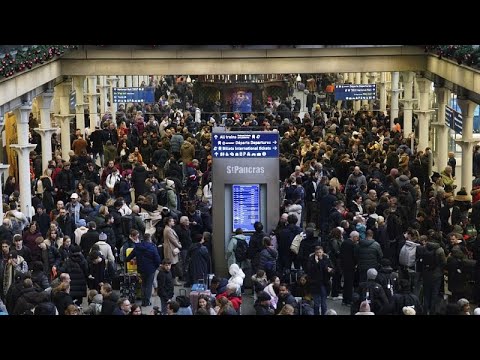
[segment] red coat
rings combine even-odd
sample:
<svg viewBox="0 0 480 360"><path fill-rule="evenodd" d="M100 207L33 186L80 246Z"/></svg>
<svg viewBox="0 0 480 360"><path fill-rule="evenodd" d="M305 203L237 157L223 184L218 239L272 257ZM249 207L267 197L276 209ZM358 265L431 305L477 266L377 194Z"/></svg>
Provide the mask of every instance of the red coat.
<svg viewBox="0 0 480 360"><path fill-rule="evenodd" d="M234 309L238 312L242 303L242 298L234 294L227 295L227 293L226 291L222 293L217 295L216 298L216 299L220 299L222 297L226 297L232 304Z"/></svg>

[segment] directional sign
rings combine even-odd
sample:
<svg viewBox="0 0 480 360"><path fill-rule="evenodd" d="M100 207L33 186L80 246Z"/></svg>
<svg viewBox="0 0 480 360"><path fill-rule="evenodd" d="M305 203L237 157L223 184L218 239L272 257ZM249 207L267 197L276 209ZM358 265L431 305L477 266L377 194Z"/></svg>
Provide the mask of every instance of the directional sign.
<svg viewBox="0 0 480 360"><path fill-rule="evenodd" d="M445 122L447 126L448 126L456 132L454 133L462 134L463 126L463 122L462 115L458 112L446 105L445 110Z"/></svg>
<svg viewBox="0 0 480 360"><path fill-rule="evenodd" d="M274 132L255 133L247 132L237 132L227 133L215 133L212 135L213 139L213 146L212 151L213 157L220 158L248 158L271 157L279 157L279 138L278 133Z"/></svg>
<svg viewBox="0 0 480 360"><path fill-rule="evenodd" d="M125 87L123 88L113 88L113 103L155 103L154 91L154 87Z"/></svg>
<svg viewBox="0 0 480 360"><path fill-rule="evenodd" d="M336 84L334 90L334 94L335 100L376 100L376 84Z"/></svg>

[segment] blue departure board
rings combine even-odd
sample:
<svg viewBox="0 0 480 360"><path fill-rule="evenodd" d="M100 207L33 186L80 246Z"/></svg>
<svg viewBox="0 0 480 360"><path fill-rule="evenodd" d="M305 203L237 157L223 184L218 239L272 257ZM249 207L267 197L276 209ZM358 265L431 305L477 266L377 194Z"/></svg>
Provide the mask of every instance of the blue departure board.
<svg viewBox="0 0 480 360"><path fill-rule="evenodd" d="M117 88L113 87L113 103L155 103L154 91L154 87L131 87Z"/></svg>
<svg viewBox="0 0 480 360"><path fill-rule="evenodd" d="M263 158L270 157L279 157L279 134L276 132L266 132L259 134L254 134L247 132L230 132L228 133L217 133L213 134L213 151L212 153L214 158L252 158L259 157Z"/></svg>
<svg viewBox="0 0 480 360"><path fill-rule="evenodd" d="M232 185L233 203L233 209L232 213L233 217L233 231L240 227L244 231L255 231L254 227L254 223L260 220L260 184L251 184L245 185L241 185Z"/></svg>
<svg viewBox="0 0 480 360"><path fill-rule="evenodd" d="M334 96L336 101L341 100L376 100L376 84L339 84L335 85L334 92Z"/></svg>

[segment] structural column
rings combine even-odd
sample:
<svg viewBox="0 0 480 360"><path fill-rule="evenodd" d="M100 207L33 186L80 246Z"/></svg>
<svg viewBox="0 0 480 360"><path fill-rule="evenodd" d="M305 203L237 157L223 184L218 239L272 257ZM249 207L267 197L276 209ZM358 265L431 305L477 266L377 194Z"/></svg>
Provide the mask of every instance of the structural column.
<svg viewBox="0 0 480 360"><path fill-rule="evenodd" d="M478 141L473 139L473 118L475 109L478 104L470 100L458 98L457 101L462 113L462 140L456 142L462 147L461 187L465 187L468 195L470 194L472 187L472 182L473 178L472 174L473 162L473 150L474 146Z"/></svg>
<svg viewBox="0 0 480 360"><path fill-rule="evenodd" d="M118 86L122 88L125 87L125 77L124 75L120 75L119 78Z"/></svg>
<svg viewBox="0 0 480 360"><path fill-rule="evenodd" d="M54 95L52 90L45 92L38 97L37 101L40 111L40 127L34 129L38 134L39 132L41 138L42 156L42 173L48 168L48 162L53 158L52 153L52 147L51 142L52 134L56 132L58 128L52 128L51 123L50 115L51 111L51 106L53 99Z"/></svg>
<svg viewBox="0 0 480 360"><path fill-rule="evenodd" d="M60 124L61 130L61 145L62 159L69 161L69 156L68 154L71 149L70 136L70 119L75 116L69 113L69 90L71 87L71 82L64 82L56 87L54 91L59 91L59 96L60 114L56 115L55 116L58 124Z"/></svg>
<svg viewBox="0 0 480 360"><path fill-rule="evenodd" d="M451 96L451 93L449 89L442 87L436 87L435 90L437 98L437 122L431 125L436 127L436 152L435 150L437 170L438 172L442 171L446 164L447 164L448 154L449 127L445 123L445 107L448 103Z"/></svg>
<svg viewBox="0 0 480 360"><path fill-rule="evenodd" d="M430 114L434 111L429 109L429 102L431 85L431 81L425 78L417 78L417 86L419 98L419 110L417 110L419 126L418 125L419 132L418 137L419 141L418 146L418 150L424 151L427 146L428 148L428 141L430 118Z"/></svg>
<svg viewBox="0 0 480 360"><path fill-rule="evenodd" d="M6 164L0 164L0 218L2 221L4 217L3 206L3 196L2 189L4 185L5 181L8 176L8 170L10 165Z"/></svg>
<svg viewBox="0 0 480 360"><path fill-rule="evenodd" d="M132 86L135 87L139 87L139 77L138 75L134 75L133 77L132 75Z"/></svg>
<svg viewBox="0 0 480 360"><path fill-rule="evenodd" d="M390 121L391 129L393 129L394 125L394 121L397 117L398 119L399 109L399 94L402 90L399 89L399 72L392 72L391 89L391 96L390 117Z"/></svg>
<svg viewBox="0 0 480 360"><path fill-rule="evenodd" d="M4 215L3 210L3 200L2 189L4 185L5 181L8 176L8 170L10 165L4 164L0 164L0 220L3 220ZM3 130L4 124L4 118L5 117L1 116L0 121L0 134Z"/></svg>
<svg viewBox="0 0 480 360"><path fill-rule="evenodd" d="M133 85L133 79L131 78L134 78L130 75L129 75L127 76L126 77L126 87L132 87Z"/></svg>
<svg viewBox="0 0 480 360"><path fill-rule="evenodd" d="M404 96L402 101L404 105L403 118L404 118L403 125L403 130L404 138L407 138L412 132L413 103L415 101L412 97L413 93L413 86L414 72L403 72Z"/></svg>
<svg viewBox="0 0 480 360"><path fill-rule="evenodd" d="M368 84L368 73L364 72L361 76L361 83L365 85ZM367 100L361 100L361 105L363 111L368 105L369 101Z"/></svg>
<svg viewBox="0 0 480 360"><path fill-rule="evenodd" d="M378 73L374 72L370 72L368 75L368 83L371 84L375 84L377 80L378 76ZM376 99L373 100L368 100L368 102L369 110L373 110L374 102L375 104ZM375 97L376 98L376 94Z"/></svg>
<svg viewBox="0 0 480 360"><path fill-rule="evenodd" d="M30 144L28 138L29 127L28 122L30 113L32 109L31 105L25 103L16 111L19 116L16 116L17 120L18 143L10 145L10 148L17 152L18 160L19 174L18 178L20 195L20 211L27 217L31 218L32 214L31 209L31 202L32 198L31 193L30 168L30 163L29 158L30 152L36 148L36 144ZM67 97L67 105L68 103L68 95Z"/></svg>
<svg viewBox="0 0 480 360"><path fill-rule="evenodd" d="M97 85L100 91L100 118L102 118L105 114L107 110L107 92L109 91L109 87L106 82L106 76L99 76L99 85Z"/></svg>
<svg viewBox="0 0 480 360"><path fill-rule="evenodd" d="M355 112L359 111L361 106L360 100L354 100L353 103L353 108ZM361 84L361 73L355 73L355 84Z"/></svg>
<svg viewBox="0 0 480 360"><path fill-rule="evenodd" d="M82 134L84 133L85 125L85 115L84 108L85 110L84 98L85 76L73 76L73 83L76 95L75 115L76 119L76 127L81 130Z"/></svg>
<svg viewBox="0 0 480 360"><path fill-rule="evenodd" d="M385 72L381 72L380 74L379 91L380 109L378 109L386 115L386 105L387 101L386 84L386 74Z"/></svg>
<svg viewBox="0 0 480 360"><path fill-rule="evenodd" d="M88 76L88 96L89 108L90 124L90 128L94 128L95 126L99 126L98 111L97 102L97 98L99 94L96 92L97 84L97 76Z"/></svg>
<svg viewBox="0 0 480 360"><path fill-rule="evenodd" d="M111 106L110 105L110 110L114 117L117 111L117 102L116 104L113 100L113 88L117 87L119 79L119 78L116 77L114 75L113 77L109 77L106 79L109 84L109 98Z"/></svg>

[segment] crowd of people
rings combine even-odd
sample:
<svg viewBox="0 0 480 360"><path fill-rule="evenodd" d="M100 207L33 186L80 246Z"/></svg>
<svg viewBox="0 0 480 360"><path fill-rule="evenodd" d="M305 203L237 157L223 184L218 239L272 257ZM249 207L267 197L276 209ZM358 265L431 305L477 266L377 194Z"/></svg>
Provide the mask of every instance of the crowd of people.
<svg viewBox="0 0 480 360"><path fill-rule="evenodd" d="M256 314L328 314L327 297L341 301L352 313L403 314L411 308L418 314L454 313L463 311L457 303L479 302L480 291L477 231L480 225L480 146L475 147L472 194L456 188L454 159L440 159L442 172L432 172L432 149L417 149L410 138L402 137L403 118L394 119L395 128L391 131L389 115L376 111L342 110L314 103L304 115L294 109L285 117L286 99L266 103L261 114L236 113L228 124L231 130L249 129L254 125L258 130L277 131L280 137L281 216L275 229L266 230L261 222L254 223L255 230L247 244L240 228L226 243L230 279L214 276L209 295L201 295L196 303L187 305L174 296L174 286L188 287L213 272L212 243L212 176L211 135L213 125L225 123L219 113L204 117L194 100L191 88L184 82L166 78L156 88L156 104L121 106L115 114L105 113L98 127L83 132L77 129L72 133L70 158L62 159L56 137L52 138L52 149L42 149L39 141L31 155L32 215L19 212L19 191L15 177L8 177L3 190L5 215L0 231L2 250L0 273L0 297L5 305L2 309L10 314L44 313L77 314L83 298L87 297L89 305L83 314L142 314L142 307L149 306L153 295L159 295L161 307L153 312L162 314L196 313L201 314L240 314L245 289L253 288ZM141 281L141 307L115 292L118 275L132 260L136 262ZM40 154L44 151L53 152L48 168L42 172ZM32 118L32 142L37 141L33 129L36 125ZM246 242L247 251L239 251Z"/></svg>

